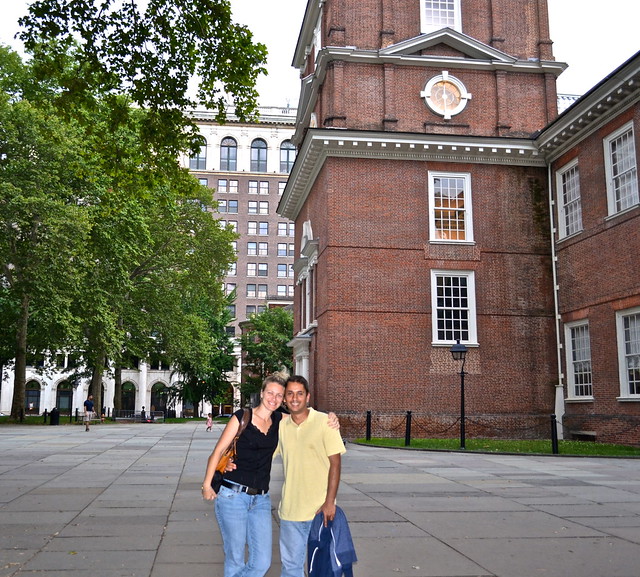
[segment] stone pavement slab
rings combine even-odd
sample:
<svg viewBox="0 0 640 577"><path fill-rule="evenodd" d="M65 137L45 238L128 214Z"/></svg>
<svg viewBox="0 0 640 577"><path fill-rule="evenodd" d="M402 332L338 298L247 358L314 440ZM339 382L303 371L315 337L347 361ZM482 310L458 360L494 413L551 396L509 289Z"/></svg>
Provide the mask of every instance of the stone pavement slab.
<svg viewBox="0 0 640 577"><path fill-rule="evenodd" d="M354 572L358 577L561 577L639 577L640 571L640 460L496 455L380 449L349 444L343 463L339 503L347 514L359 559ZM80 426L0 426L0 577L215 577L224 574L221 542L211 503L201 500L200 488L206 461L223 427L217 423L209 434L202 423L96 425L87 434ZM279 577L277 506L283 473L278 460L273 469L272 496L274 541L273 564L266 577Z"/></svg>

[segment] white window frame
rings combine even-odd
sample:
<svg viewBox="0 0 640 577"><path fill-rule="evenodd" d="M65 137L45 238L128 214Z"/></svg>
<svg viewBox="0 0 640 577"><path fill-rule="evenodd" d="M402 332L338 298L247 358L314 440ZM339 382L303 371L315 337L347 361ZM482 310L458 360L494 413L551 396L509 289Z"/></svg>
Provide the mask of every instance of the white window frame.
<svg viewBox="0 0 640 577"><path fill-rule="evenodd" d="M257 263L247 263L247 273L246 273L248 277L256 277L257 275Z"/></svg>
<svg viewBox="0 0 640 577"><path fill-rule="evenodd" d="M565 354L567 385L567 398L574 400L593 400L593 369L591 353L590 334L589 323L587 319L564 324L565 342ZM590 383L576 383L576 365L580 363L588 363L589 367L590 379ZM586 337L587 339L586 348L576 349L574 337L574 332L579 329L586 329ZM589 394L580 394L577 389L581 387L589 387L590 391Z"/></svg>
<svg viewBox="0 0 640 577"><path fill-rule="evenodd" d="M614 216L638 205L640 199L638 187L637 156L635 148L635 135L633 121L630 121L611 134L604 138L604 154L606 181L608 212L609 216ZM614 179L619 177L619 175L614 175L614 168L612 158L612 143L629 131L631 132L629 140L630 144L629 157L632 157L632 165L624 172L629 178L629 185L631 188L631 193L626 201L624 201L622 206L618 207L619 201L617 194L622 187L616 188Z"/></svg>
<svg viewBox="0 0 640 577"><path fill-rule="evenodd" d="M453 17L453 22L442 24L434 24L427 19L427 5L431 5L432 0L420 0L420 13L421 33L428 33L436 31L446 27L452 28L457 31L462 31L461 18L461 4L460 0L449 0L453 5L454 14Z"/></svg>
<svg viewBox="0 0 640 577"><path fill-rule="evenodd" d="M558 233L560 239L576 234L583 230L579 164L577 158L565 165L556 172L557 209L558 227ZM570 180L566 178L575 170L575 178ZM567 218L572 218L572 226L567 226ZM567 194L572 195L571 199L567 200Z"/></svg>
<svg viewBox="0 0 640 577"><path fill-rule="evenodd" d="M626 317L635 316L640 316L640 307L634 308L616 312L616 328L618 351L619 379L620 385L620 400L636 400L640 401L640 381L636 386L636 392L630 393L628 368L629 356L636 357L635 362L640 364L640 319L637 332L634 336L634 345L632 351L628 352L625 337L624 321Z"/></svg>
<svg viewBox="0 0 640 577"><path fill-rule="evenodd" d="M453 345L459 337L461 343L472 345L477 345L476 291L475 286L475 271L431 269L431 298L432 320L432 345ZM459 330L455 331L451 338L440 338L438 328L438 312L440 308L438 305L438 287L437 283L438 279L443 277L460 278L466 278L467 290L467 307L465 308L468 317L467 322L467 334L468 338L464 339Z"/></svg>
<svg viewBox="0 0 640 577"><path fill-rule="evenodd" d="M458 244L462 243L467 244L474 243L473 226L472 200L471 193L471 177L470 173L456 173L429 171L428 174L429 234L430 242L437 243L454 243ZM465 239L440 238L437 234L436 221L435 184L436 179L459 179L463 180L463 205L462 209L457 209L464 213L464 227Z"/></svg>

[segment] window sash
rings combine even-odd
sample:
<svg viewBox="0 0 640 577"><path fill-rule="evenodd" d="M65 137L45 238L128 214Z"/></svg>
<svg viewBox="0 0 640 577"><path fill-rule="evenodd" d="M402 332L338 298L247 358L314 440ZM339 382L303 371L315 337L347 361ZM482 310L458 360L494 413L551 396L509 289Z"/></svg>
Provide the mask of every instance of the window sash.
<svg viewBox="0 0 640 577"><path fill-rule="evenodd" d="M432 330L434 342L452 344L457 341L471 343L476 343L475 306L475 284L473 272L444 271L432 271L432 300L433 322Z"/></svg>
<svg viewBox="0 0 640 577"><path fill-rule="evenodd" d="M572 392L571 397L592 397L593 393L592 380L592 367L590 345L589 325L585 323L568 327L569 339L569 375L571 380Z"/></svg>
<svg viewBox="0 0 640 577"><path fill-rule="evenodd" d="M610 216L614 215L636 205L640 202L638 187L637 162L635 148L633 125L629 123L610 135L604 140L605 146L605 164L607 176L607 195L609 212Z"/></svg>
<svg viewBox="0 0 640 577"><path fill-rule="evenodd" d="M461 25L460 4L460 0L421 0L421 32L426 33L448 27L460 31Z"/></svg>
<svg viewBox="0 0 640 577"><path fill-rule="evenodd" d="M581 198L579 176L579 169L576 163L559 174L560 181L561 207L561 222L562 226L561 233L562 237L574 234L582 230L582 219Z"/></svg>
<svg viewBox="0 0 640 577"><path fill-rule="evenodd" d="M226 138L222 140L220 151L220 166L221 170L233 171L237 171L237 143L231 138Z"/></svg>
<svg viewBox="0 0 640 577"><path fill-rule="evenodd" d="M429 172L430 241L461 242L473 242L470 190L470 175L464 174Z"/></svg>
<svg viewBox="0 0 640 577"><path fill-rule="evenodd" d="M625 362L626 384L629 395L640 395L640 312L622 316L623 326L624 358Z"/></svg>

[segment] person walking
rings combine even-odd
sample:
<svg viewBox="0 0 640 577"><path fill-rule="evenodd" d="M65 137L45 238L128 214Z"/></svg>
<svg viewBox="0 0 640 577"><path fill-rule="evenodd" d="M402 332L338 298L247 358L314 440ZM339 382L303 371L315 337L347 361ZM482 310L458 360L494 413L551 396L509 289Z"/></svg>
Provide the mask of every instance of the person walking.
<svg viewBox="0 0 640 577"><path fill-rule="evenodd" d="M304 577L304 568L309 534L314 517L321 512L324 518L324 526L336 516L336 500L341 474L341 457L346 451L339 431L327 426L328 415L309 407L310 394L307 380L303 376L295 375L286 380L285 401L290 417L281 423L278 446L278 451L282 456L284 471L284 480L279 508L280 524L280 534L279 543L282 568L280 577Z"/></svg>
<svg viewBox="0 0 640 577"><path fill-rule="evenodd" d="M210 412L207 417L206 424L206 431L211 431L212 429L212 423L213 423L212 419L212 415Z"/></svg>
<svg viewBox="0 0 640 577"><path fill-rule="evenodd" d="M87 398L84 402L84 415L85 431L90 431L90 424L93 417L94 411L94 406L93 397L90 393Z"/></svg>

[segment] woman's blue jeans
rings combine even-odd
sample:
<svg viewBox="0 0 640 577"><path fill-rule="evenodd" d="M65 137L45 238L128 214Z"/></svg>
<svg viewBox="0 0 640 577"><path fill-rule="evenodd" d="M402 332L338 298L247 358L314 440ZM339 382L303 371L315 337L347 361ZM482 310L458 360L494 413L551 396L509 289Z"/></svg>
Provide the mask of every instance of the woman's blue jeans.
<svg viewBox="0 0 640 577"><path fill-rule="evenodd" d="M224 577L263 577L270 568L272 556L272 527L271 502L269 494L251 496L244 493L235 492L226 487L221 487L215 501L215 512L222 536L225 557L224 568ZM245 546L248 546L248 557L245 563Z"/></svg>

